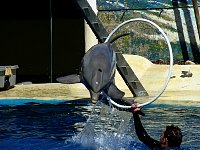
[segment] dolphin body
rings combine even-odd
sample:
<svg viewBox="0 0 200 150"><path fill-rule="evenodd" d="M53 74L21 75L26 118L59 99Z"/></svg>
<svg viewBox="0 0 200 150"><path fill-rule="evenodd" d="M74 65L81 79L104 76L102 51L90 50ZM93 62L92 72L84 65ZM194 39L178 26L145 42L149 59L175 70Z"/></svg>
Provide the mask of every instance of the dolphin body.
<svg viewBox="0 0 200 150"><path fill-rule="evenodd" d="M88 50L84 56L81 63L80 67L79 74L74 74L62 77L57 78L57 81L61 83L68 84L79 83L83 83L88 90L89 90L92 101L94 104L98 100L101 92L105 93L106 95L111 97L113 99L121 99L124 95L125 93L118 89L114 83L114 78L116 70L116 58L115 53L112 48L111 45L114 41L123 36L128 35L128 33L120 35L119 35L114 38L108 42L95 45Z"/></svg>

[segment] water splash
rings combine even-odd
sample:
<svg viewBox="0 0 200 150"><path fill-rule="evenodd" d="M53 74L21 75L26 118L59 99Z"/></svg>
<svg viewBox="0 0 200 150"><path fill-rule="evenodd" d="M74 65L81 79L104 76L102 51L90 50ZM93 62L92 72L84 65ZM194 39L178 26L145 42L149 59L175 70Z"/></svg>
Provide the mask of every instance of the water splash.
<svg viewBox="0 0 200 150"><path fill-rule="evenodd" d="M129 135L120 133L112 132L104 130L101 130L97 132L94 132L94 126L90 126L90 125L85 128L84 128L83 132L82 132L76 136L73 137L73 141L79 144L83 147L88 149L103 150L105 149L110 150L114 150L116 149L121 150L130 149L128 148L133 139L133 137Z"/></svg>
<svg viewBox="0 0 200 150"><path fill-rule="evenodd" d="M84 129L78 134L74 136L73 136L71 140L67 140L67 142L72 142L78 144L87 149L104 150L102 149L112 150L116 149L121 150L130 149L129 147L131 143L134 139L133 135L133 131L129 131L132 130L129 123L130 121L131 115L130 113L121 111L121 112L110 106L104 105L103 103L99 102L98 102L94 108L90 116L85 125Z"/></svg>

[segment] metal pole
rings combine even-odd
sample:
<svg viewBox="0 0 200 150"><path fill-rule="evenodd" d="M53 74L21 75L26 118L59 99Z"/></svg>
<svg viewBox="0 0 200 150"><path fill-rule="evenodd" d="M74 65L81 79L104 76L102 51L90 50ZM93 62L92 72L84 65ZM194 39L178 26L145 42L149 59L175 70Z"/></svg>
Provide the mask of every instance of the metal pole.
<svg viewBox="0 0 200 150"><path fill-rule="evenodd" d="M196 21L198 31L199 37L200 40L200 19L198 7L197 0L192 0L194 10Z"/></svg>
<svg viewBox="0 0 200 150"><path fill-rule="evenodd" d="M52 27L53 23L52 25L52 0L50 0L50 83L51 83L54 81L52 80L53 76L53 61L52 63L53 59L52 56L53 58L52 54L53 56L52 49L53 51L52 44L53 40L52 37L53 39Z"/></svg>

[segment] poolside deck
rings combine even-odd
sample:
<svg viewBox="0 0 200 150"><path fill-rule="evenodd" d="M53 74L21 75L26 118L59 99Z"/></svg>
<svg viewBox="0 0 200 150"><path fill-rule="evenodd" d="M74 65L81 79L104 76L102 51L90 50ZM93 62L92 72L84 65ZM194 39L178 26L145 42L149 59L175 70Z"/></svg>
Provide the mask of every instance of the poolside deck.
<svg viewBox="0 0 200 150"><path fill-rule="evenodd" d="M183 65L185 66L178 65L174 65L174 69L172 75L172 77L165 91L161 96L155 103L168 104L173 104L194 105L200 105L200 79L199 75L200 69L200 65ZM52 83L45 84L37 84L21 85L17 85L13 88L7 91L0 91L0 99L11 98L26 98L47 99L62 99L71 100L76 99L89 98L89 93L83 84L72 84L66 85L68 84ZM149 94L150 96L154 96L162 87L165 80L168 65L156 65L145 59L143 57L130 55L125 55L125 57L136 74ZM118 87L126 93L125 97L131 98L133 96L118 73L117 72L115 82ZM189 69L192 74L192 77L181 77L182 70Z"/></svg>

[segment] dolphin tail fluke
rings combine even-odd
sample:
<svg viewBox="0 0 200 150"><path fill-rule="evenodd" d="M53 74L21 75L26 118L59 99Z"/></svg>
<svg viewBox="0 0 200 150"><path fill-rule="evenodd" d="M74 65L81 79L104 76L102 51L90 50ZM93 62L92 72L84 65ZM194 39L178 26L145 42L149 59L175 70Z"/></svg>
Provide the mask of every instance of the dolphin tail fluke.
<svg viewBox="0 0 200 150"><path fill-rule="evenodd" d="M130 33L123 33L125 34L121 34L116 36L112 39L111 39L106 43L111 43L111 44L118 39L124 36L130 35Z"/></svg>
<svg viewBox="0 0 200 150"><path fill-rule="evenodd" d="M80 76L76 74L71 74L73 75L70 75L62 77L57 78L56 80L61 83L67 84L80 83Z"/></svg>
<svg viewBox="0 0 200 150"><path fill-rule="evenodd" d="M111 84L108 89L108 94L111 98L118 99L122 99L122 98L125 94L125 93L117 88L115 84Z"/></svg>

